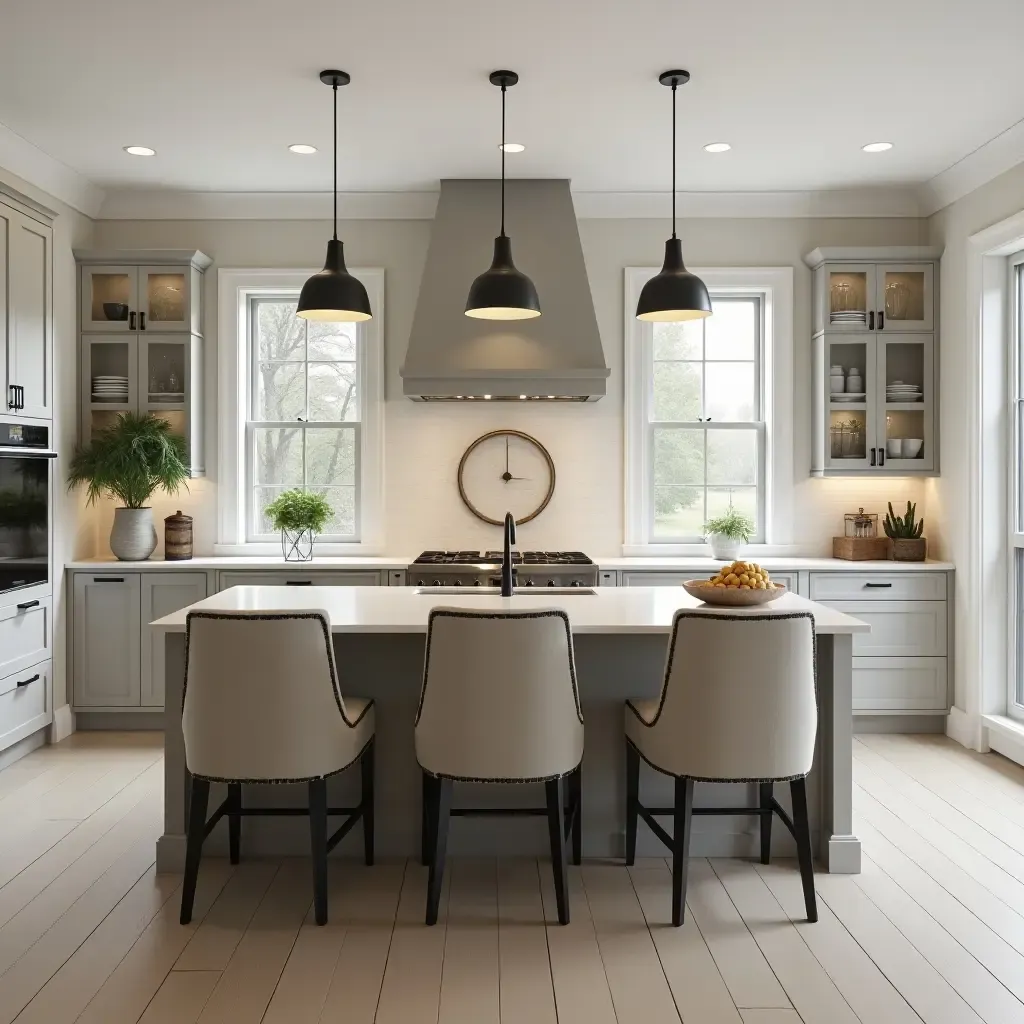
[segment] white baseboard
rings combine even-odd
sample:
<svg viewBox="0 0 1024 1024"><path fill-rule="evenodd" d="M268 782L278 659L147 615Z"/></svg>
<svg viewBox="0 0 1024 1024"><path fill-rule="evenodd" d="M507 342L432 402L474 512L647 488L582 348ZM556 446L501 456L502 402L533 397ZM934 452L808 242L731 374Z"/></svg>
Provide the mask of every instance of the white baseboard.
<svg viewBox="0 0 1024 1024"><path fill-rule="evenodd" d="M946 722L946 734L967 748L982 752L987 752L989 748L980 718L970 715L954 705L950 710Z"/></svg>
<svg viewBox="0 0 1024 1024"><path fill-rule="evenodd" d="M58 743L70 736L75 730L75 717L68 703L63 706L55 709L50 734L50 744Z"/></svg>

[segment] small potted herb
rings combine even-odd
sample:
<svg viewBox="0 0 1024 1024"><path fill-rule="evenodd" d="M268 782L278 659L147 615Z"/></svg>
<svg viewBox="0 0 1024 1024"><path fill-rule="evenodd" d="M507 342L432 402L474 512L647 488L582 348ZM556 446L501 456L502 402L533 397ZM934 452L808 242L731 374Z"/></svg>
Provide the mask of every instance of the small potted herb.
<svg viewBox="0 0 1024 1024"><path fill-rule="evenodd" d="M751 518L738 510L731 504L723 515L709 520L705 525L705 533L711 547L713 558L720 560L733 560L737 558L743 544L747 543L755 531L755 525Z"/></svg>
<svg viewBox="0 0 1024 1024"><path fill-rule="evenodd" d="M895 515L891 501L888 505L888 512L884 521L884 530L891 542L893 559L899 561L925 561L927 542L923 536L924 520L916 521L916 505L908 501L906 514L902 516Z"/></svg>
<svg viewBox="0 0 1024 1024"><path fill-rule="evenodd" d="M265 508L265 514L275 528L281 531L282 550L285 561L311 561L313 556L313 548L317 535L321 533L334 514L333 508L322 494L298 489L293 489L284 492Z"/></svg>
<svg viewBox="0 0 1024 1024"><path fill-rule="evenodd" d="M119 502L114 511L114 521L109 541L111 550L119 560L139 561L148 559L158 544L152 510L147 503L158 488L174 496L189 478L188 452L184 438L173 433L167 421L155 415L126 412L121 414L113 424L99 432L89 444L76 450L70 464L69 489L84 483L87 487L87 502L91 504L106 495Z"/></svg>

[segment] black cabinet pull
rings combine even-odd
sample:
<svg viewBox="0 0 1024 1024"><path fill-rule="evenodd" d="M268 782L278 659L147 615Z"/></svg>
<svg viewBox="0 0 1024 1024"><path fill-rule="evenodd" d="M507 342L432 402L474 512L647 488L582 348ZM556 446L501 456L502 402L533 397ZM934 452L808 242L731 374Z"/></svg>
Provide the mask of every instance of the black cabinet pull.
<svg viewBox="0 0 1024 1024"><path fill-rule="evenodd" d="M876 456L877 448L870 448L870 464L873 468L877 465Z"/></svg>
<svg viewBox="0 0 1024 1024"><path fill-rule="evenodd" d="M132 310L129 314L129 330L133 331L136 330L136 312Z"/></svg>
<svg viewBox="0 0 1024 1024"><path fill-rule="evenodd" d="M868 322L869 330L875 330L875 325L874 321L875 317L874 311L869 311L868 316Z"/></svg>
<svg viewBox="0 0 1024 1024"><path fill-rule="evenodd" d="M879 459L879 467L884 467L885 463L886 450L883 446L878 449Z"/></svg>
<svg viewBox="0 0 1024 1024"><path fill-rule="evenodd" d="M94 577L94 583L124 583L125 581L123 577Z"/></svg>
<svg viewBox="0 0 1024 1024"><path fill-rule="evenodd" d="M40 679L40 674L35 674L29 678L22 681L16 682L16 688L24 687Z"/></svg>
<svg viewBox="0 0 1024 1024"><path fill-rule="evenodd" d="M15 411L24 409L24 387L12 383L9 387L9 393L8 408Z"/></svg>
<svg viewBox="0 0 1024 1024"><path fill-rule="evenodd" d="M25 602L17 604L17 610L21 611L25 611L40 605L40 600L33 600L31 601Z"/></svg>
<svg viewBox="0 0 1024 1024"><path fill-rule="evenodd" d="M313 580L290 580L286 582L286 586L313 586Z"/></svg>
<svg viewBox="0 0 1024 1024"><path fill-rule="evenodd" d="M140 330L145 331L146 329L146 314L144 311L139 313Z"/></svg>
<svg viewBox="0 0 1024 1024"><path fill-rule="evenodd" d="M879 310L878 315L878 329L883 331L884 327L884 312Z"/></svg>
<svg viewBox="0 0 1024 1024"><path fill-rule="evenodd" d="M864 584L864 588L869 589L891 589L893 585L892 583L878 583L868 582Z"/></svg>

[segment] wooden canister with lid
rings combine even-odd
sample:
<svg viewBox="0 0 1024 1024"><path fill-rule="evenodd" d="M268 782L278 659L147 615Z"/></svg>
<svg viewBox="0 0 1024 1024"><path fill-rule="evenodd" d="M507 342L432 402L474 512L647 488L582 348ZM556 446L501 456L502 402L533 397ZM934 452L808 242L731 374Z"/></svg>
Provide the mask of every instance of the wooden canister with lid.
<svg viewBox="0 0 1024 1024"><path fill-rule="evenodd" d="M166 561L177 560L190 560L193 556L193 518L178 510L175 514L165 518L165 545L164 556Z"/></svg>

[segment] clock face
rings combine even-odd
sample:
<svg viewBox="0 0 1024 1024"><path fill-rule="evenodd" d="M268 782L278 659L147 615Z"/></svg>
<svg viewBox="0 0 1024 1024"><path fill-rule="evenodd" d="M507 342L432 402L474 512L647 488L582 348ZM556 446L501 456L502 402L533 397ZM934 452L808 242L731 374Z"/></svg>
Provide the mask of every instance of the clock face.
<svg viewBox="0 0 1024 1024"><path fill-rule="evenodd" d="M520 431L500 430L481 436L467 449L460 464L458 478L460 494L464 502L476 516L486 522L501 526L506 512L511 512L517 523L526 522L536 517L549 502L555 486L555 470L550 455L537 440Z"/></svg>

